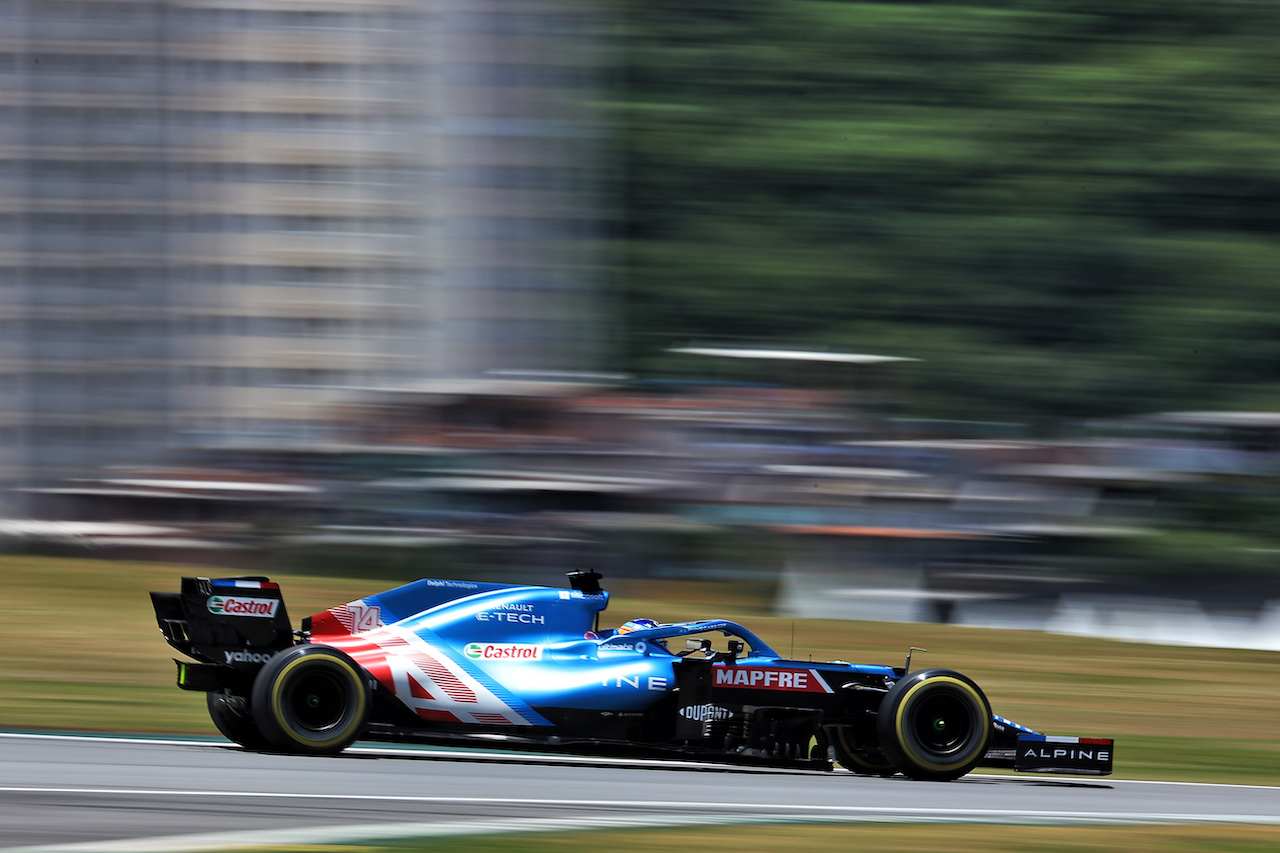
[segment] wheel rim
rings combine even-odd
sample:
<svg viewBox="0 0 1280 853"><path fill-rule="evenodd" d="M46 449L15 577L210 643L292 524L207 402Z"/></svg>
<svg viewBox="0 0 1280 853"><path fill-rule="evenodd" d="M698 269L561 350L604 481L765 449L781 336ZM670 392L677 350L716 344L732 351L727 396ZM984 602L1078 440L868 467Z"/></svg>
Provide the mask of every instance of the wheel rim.
<svg viewBox="0 0 1280 853"><path fill-rule="evenodd" d="M959 697L940 692L925 699L917 710L912 728L914 738L920 747L936 755L948 755L956 753L964 748L974 730L972 708Z"/></svg>
<svg viewBox="0 0 1280 853"><path fill-rule="evenodd" d="M326 672L312 672L299 677L290 692L289 711L297 726L311 732L325 732L339 725L345 717L348 706L347 696L342 684L333 674Z"/></svg>

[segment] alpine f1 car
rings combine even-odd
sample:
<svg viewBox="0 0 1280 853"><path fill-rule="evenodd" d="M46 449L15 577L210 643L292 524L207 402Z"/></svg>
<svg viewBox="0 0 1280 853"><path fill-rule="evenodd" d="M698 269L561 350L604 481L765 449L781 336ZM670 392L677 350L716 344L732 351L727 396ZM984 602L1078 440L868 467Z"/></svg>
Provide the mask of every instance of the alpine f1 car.
<svg viewBox="0 0 1280 853"><path fill-rule="evenodd" d="M176 661L180 688L205 692L212 722L230 740L252 750L313 754L336 754L358 739L441 743L479 737L488 745L614 753L639 751L707 760L830 769L833 761L856 773L952 781L979 766L1103 776L1112 772L1113 743L1110 739L1047 736L994 714L975 681L953 670L901 667L785 659L744 626L722 619L662 624L642 619L611 631L598 626L609 599L595 572L570 573L570 589L425 578L306 617L294 632L279 587L264 577L183 578L180 593L150 593L161 632L169 644L197 662Z"/></svg>

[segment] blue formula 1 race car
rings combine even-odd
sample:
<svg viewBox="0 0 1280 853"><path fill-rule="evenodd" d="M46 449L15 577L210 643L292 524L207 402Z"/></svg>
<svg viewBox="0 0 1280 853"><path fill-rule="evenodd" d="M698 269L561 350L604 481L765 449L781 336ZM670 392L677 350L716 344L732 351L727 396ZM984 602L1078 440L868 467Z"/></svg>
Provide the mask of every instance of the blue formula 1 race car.
<svg viewBox="0 0 1280 853"><path fill-rule="evenodd" d="M294 632L278 585L263 577L183 578L180 593L150 593L160 628L168 643L199 663L178 661L178 686L206 693L209 713L222 734L250 750L333 755L358 739L442 743L480 736L487 745L616 754L637 752L725 762L830 769L833 761L856 773L951 781L980 766L1103 776L1112 771L1113 745L1110 739L1047 736L993 714L979 685L956 671L875 665L787 660L745 627L727 620L704 620L667 624L638 619L613 632L597 625L609 598L594 572L570 573L570 589L424 578L311 616Z"/></svg>

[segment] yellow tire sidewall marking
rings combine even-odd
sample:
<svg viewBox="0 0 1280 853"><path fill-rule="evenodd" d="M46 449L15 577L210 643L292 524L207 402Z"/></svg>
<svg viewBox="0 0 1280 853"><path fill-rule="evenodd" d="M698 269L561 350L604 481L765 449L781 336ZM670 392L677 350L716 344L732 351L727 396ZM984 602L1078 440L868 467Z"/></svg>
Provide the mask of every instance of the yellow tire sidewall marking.
<svg viewBox="0 0 1280 853"><path fill-rule="evenodd" d="M976 704L980 714L986 706L978 692L970 685L956 678L949 676L939 676L924 679L908 689L898 704L895 716L895 729L899 746L904 752L909 753L913 761L925 768L937 772L947 772L961 767L972 759L975 750L967 750L961 760L950 764L935 764L921 758L905 736L904 727L904 709L909 708L911 697L926 686L931 687L943 683L947 683L955 686L971 697ZM988 720L987 730L983 733L977 751L984 750L989 734L990 725Z"/></svg>
<svg viewBox="0 0 1280 853"><path fill-rule="evenodd" d="M339 658L325 654L302 655L287 663L278 674L271 688L271 712L277 724L285 735L297 743L310 747L325 748L339 743L349 735L351 726L363 718L366 698L363 690L357 689L354 698L355 713L351 714L347 725L337 730L336 736L323 740L317 740L300 738L289 724L283 711L281 692L291 672L304 664L314 665L314 661L321 661L335 666L347 673L355 685L361 685L361 679L351 666Z"/></svg>

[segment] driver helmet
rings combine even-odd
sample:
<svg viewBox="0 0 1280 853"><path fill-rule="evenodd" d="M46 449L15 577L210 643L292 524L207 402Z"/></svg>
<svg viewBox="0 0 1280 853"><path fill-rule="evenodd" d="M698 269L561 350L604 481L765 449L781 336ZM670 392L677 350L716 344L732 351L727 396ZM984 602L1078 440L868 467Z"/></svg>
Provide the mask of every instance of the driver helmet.
<svg viewBox="0 0 1280 853"><path fill-rule="evenodd" d="M618 628L616 633L620 635L643 630L659 627L660 622L650 619L642 618L630 620L625 623Z"/></svg>

